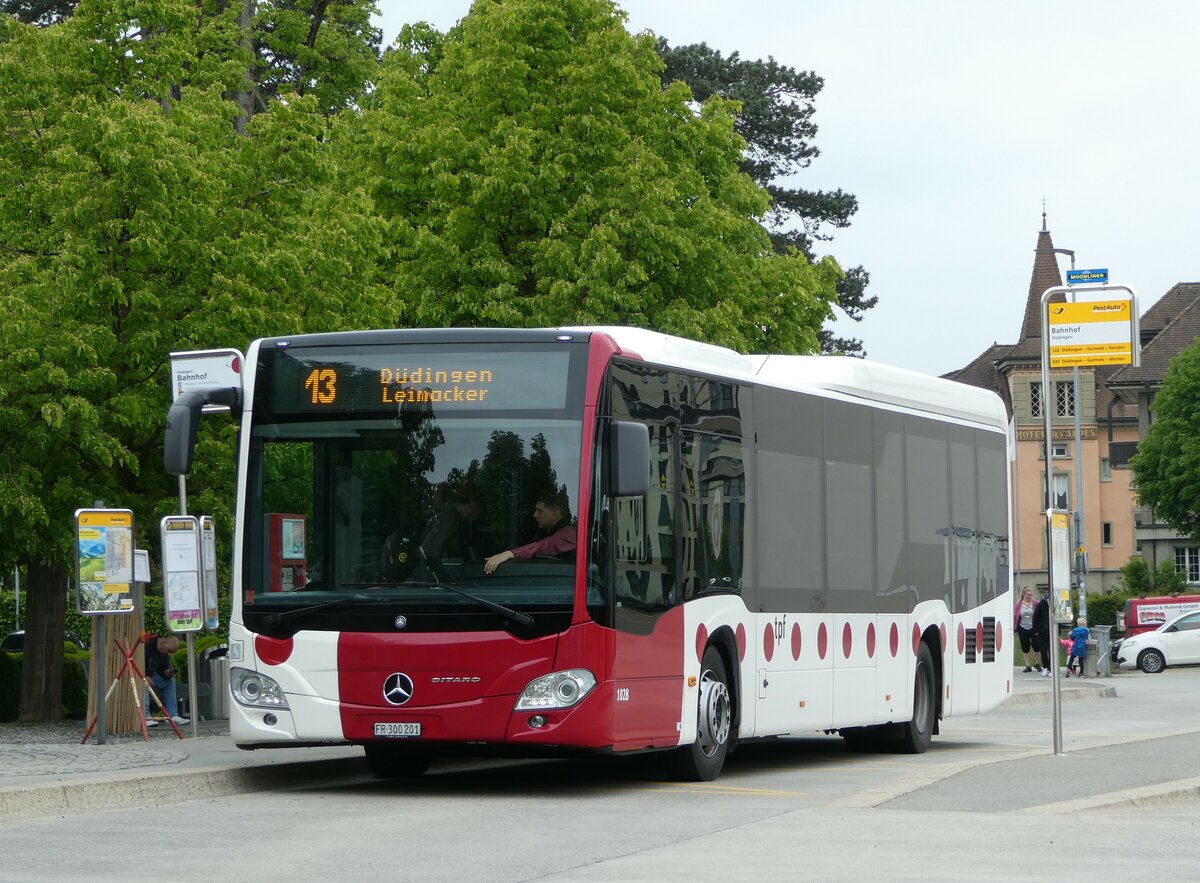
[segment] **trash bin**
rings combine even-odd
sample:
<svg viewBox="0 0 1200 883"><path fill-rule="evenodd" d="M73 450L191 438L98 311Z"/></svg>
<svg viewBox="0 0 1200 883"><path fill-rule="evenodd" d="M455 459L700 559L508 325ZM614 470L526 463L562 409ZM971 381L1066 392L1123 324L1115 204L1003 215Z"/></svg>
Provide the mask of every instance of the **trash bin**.
<svg viewBox="0 0 1200 883"><path fill-rule="evenodd" d="M1098 642L1090 639L1086 641L1087 654L1082 661L1082 676L1092 678L1098 677Z"/></svg>
<svg viewBox="0 0 1200 883"><path fill-rule="evenodd" d="M1089 628L1088 655L1088 660L1095 659L1094 666L1095 670L1089 676L1111 677L1111 632L1114 626L1097 626ZM1087 665L1084 672L1087 673Z"/></svg>
<svg viewBox="0 0 1200 883"><path fill-rule="evenodd" d="M204 654L204 666L208 677L209 689L207 699L207 719L229 719L229 664L227 644L208 649Z"/></svg>

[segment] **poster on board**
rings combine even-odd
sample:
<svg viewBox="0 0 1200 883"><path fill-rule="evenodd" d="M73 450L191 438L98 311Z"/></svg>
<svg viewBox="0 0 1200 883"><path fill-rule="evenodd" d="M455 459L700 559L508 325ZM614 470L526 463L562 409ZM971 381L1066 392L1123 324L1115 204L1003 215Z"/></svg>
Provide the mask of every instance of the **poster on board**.
<svg viewBox="0 0 1200 883"><path fill-rule="evenodd" d="M201 567L200 534L198 519L193 516L166 516L161 523L163 579L164 589L164 614L168 629L174 633L199 632L204 624L201 590Z"/></svg>
<svg viewBox="0 0 1200 883"><path fill-rule="evenodd" d="M75 512L75 536L77 601L79 612L90 615L133 612L134 607L132 585L134 578L134 522L132 510L124 509L80 509Z"/></svg>

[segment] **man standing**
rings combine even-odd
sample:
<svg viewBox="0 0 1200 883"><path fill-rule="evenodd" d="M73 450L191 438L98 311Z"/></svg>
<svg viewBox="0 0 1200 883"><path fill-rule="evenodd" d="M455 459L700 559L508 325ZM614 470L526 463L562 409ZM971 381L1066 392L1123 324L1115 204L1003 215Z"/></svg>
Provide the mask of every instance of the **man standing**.
<svg viewBox="0 0 1200 883"><path fill-rule="evenodd" d="M1034 609L1032 618L1033 634L1035 649L1040 652L1042 661L1042 677L1051 677L1050 658L1051 647L1050 636L1050 607L1047 592L1042 590L1041 596Z"/></svg>

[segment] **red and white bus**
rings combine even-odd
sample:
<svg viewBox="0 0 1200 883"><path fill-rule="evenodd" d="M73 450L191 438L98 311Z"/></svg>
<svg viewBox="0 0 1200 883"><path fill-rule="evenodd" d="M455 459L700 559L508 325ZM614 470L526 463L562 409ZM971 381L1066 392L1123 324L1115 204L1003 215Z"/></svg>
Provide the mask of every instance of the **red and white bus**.
<svg viewBox="0 0 1200 883"><path fill-rule="evenodd" d="M740 355L730 350L633 328L407 330L336 333L258 340L248 350L243 390L184 394L171 409L166 452L168 472L187 472L201 404L233 401L241 422L230 644L232 737L241 748L359 743L380 776L420 775L438 755L460 753L662 752L673 775L712 780L735 745L755 739L836 730L849 742L923 752L945 716L984 712L1007 698L1012 669L1003 626L1011 610L1005 408L990 392L855 359ZM534 506L551 498L568 511L574 548L556 557L515 557L488 571L487 558L536 540Z"/></svg>

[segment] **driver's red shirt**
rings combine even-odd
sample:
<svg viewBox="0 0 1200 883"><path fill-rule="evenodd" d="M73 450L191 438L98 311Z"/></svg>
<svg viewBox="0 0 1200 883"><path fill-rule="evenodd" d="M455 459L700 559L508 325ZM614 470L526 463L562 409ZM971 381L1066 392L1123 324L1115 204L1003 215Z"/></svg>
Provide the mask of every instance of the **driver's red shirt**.
<svg viewBox="0 0 1200 883"><path fill-rule="evenodd" d="M516 559L528 559L535 556L555 556L574 551L576 547L577 529L576 525L565 525L546 538L515 548L511 550Z"/></svg>

